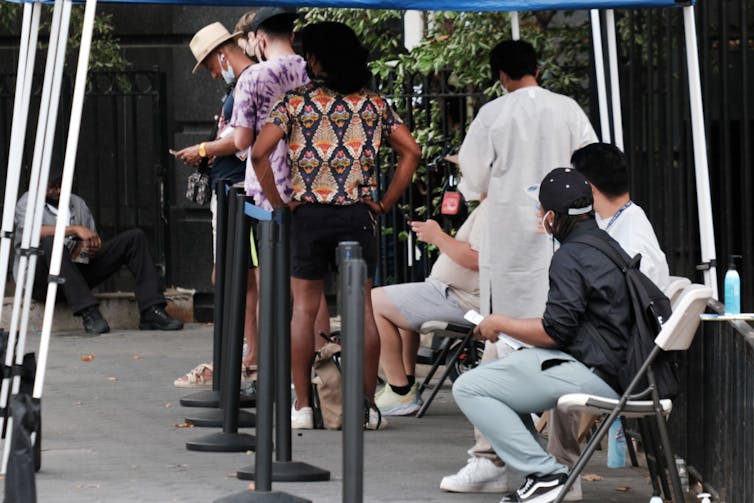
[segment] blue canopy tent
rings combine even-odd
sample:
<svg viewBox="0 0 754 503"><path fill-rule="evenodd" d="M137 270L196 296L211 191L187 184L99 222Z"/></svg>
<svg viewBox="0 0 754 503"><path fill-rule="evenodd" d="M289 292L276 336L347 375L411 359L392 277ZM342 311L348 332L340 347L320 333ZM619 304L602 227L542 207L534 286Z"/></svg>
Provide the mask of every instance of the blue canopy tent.
<svg viewBox="0 0 754 503"><path fill-rule="evenodd" d="M379 9L472 11L507 11L512 13L513 38L518 38L517 11L590 9L594 42L602 140L623 146L613 9L660 8L683 8L687 59L702 262L710 267L704 272L705 282L717 296L714 261L715 251L696 33L693 2L680 2L672 0L327 0L99 0L120 3L159 3L193 5L321 7ZM32 167L27 215L36 215L24 228L23 246L32 248L38 245L42 208L47 181L62 71L62 63L68 36L68 23L72 0L54 0L55 4ZM63 169L62 187L59 206L60 216L57 221L39 352L39 361L33 396L41 397L58 283L54 280L59 273L77 148L96 5L97 0L86 0L86 4ZM18 189L41 7L41 1L13 0L24 3L22 28L5 199L0 236L0 275L7 276L15 205ZM6 351L6 365L14 364L12 358L22 358L36 255L25 256L15 299L8 339L8 349L16 347L16 335L20 349ZM605 10L608 52L608 74L604 66L599 10ZM17 392L18 383L3 379L0 407L4 407L9 385ZM607 106L606 78L609 74L613 107ZM5 443L2 470L5 474L10 442L9 437ZM5 281L0 281L0 298L4 295ZM612 140L609 112L612 108Z"/></svg>

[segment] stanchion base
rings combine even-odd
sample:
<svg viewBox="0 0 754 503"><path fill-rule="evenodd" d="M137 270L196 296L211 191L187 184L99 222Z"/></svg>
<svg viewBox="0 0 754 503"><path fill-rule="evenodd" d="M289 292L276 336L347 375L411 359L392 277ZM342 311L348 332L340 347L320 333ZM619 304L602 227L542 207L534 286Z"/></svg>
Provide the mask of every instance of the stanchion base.
<svg viewBox="0 0 754 503"><path fill-rule="evenodd" d="M207 452L244 452L250 450L254 451L256 447L256 437L248 434L218 432L198 438L198 439L186 443L187 450Z"/></svg>
<svg viewBox="0 0 754 503"><path fill-rule="evenodd" d="M193 407L218 408L220 401L220 392L216 390L207 390L194 393L180 399L180 404L185 407ZM243 408L252 408L256 406L256 401L255 397L240 392L239 399L239 406Z"/></svg>
<svg viewBox="0 0 754 503"><path fill-rule="evenodd" d="M215 503L245 503L249 502L278 503L311 503L311 500L305 499L285 493L277 491L266 492L260 491L253 491L248 490L215 500Z"/></svg>
<svg viewBox="0 0 754 503"><path fill-rule="evenodd" d="M224 409L211 409L204 411L199 411L189 416L188 414L185 418L185 422L191 424L196 427L222 427L225 413ZM256 417L253 413L243 410L239 410L238 415L238 426L244 428L250 428L255 426Z"/></svg>
<svg viewBox="0 0 754 503"><path fill-rule="evenodd" d="M278 482L304 482L329 481L331 476L329 471L301 462L291 461L285 462L273 461L272 466L272 473L271 480ZM255 465L250 465L237 471L236 474L237 478L243 480L255 480Z"/></svg>

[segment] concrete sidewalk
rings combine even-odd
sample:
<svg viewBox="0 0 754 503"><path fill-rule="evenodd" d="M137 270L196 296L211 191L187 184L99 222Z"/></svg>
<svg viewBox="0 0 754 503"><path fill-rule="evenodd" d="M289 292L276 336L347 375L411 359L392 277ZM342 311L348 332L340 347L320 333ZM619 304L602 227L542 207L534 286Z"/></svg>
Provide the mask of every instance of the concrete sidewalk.
<svg viewBox="0 0 754 503"><path fill-rule="evenodd" d="M203 325L190 325L181 332L120 331L93 338L76 335L54 335L42 402L43 422L42 467L36 478L39 502L206 502L247 489L248 482L236 479L233 472L254 462L253 453L229 454L186 451L185 442L219 430L213 428L178 428L188 410L180 406L179 399L193 390L175 389L172 381L202 361L211 361L211 328ZM440 477L457 471L466 461L466 450L471 444L473 432L446 389L442 390L424 418L391 418L388 430L365 433L364 502L499 502L499 494L449 494L439 490ZM293 435L293 458L332 471L331 482L273 484L273 489L306 498L317 503L342 501L341 432L308 431ZM585 502L647 502L651 492L645 468L606 469L604 453L598 453L586 471L604 477L595 482L583 481ZM38 347L37 336L26 344L31 351ZM82 355L94 355L90 361L82 361Z"/></svg>

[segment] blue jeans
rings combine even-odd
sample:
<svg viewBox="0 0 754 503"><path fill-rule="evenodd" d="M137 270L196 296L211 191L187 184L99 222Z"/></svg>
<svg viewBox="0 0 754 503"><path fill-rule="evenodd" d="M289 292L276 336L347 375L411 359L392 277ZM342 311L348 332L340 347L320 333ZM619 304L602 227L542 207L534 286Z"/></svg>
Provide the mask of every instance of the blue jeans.
<svg viewBox="0 0 754 503"><path fill-rule="evenodd" d="M544 450L536 440L534 428L530 415L555 407L560 396L571 393L588 393L613 398L619 398L606 383L573 357L559 350L526 347L507 356L480 366L460 376L454 383L453 394L458 405L470 421L489 439L492 446L501 459L514 469L524 474L543 475L565 473L569 470Z"/></svg>

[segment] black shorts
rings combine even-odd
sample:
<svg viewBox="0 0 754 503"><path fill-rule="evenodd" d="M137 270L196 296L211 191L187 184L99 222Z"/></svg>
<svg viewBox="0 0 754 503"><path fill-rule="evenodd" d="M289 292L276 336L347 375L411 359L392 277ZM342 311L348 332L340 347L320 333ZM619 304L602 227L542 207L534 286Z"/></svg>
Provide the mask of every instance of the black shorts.
<svg viewBox="0 0 754 503"><path fill-rule="evenodd" d="M362 248L362 256L367 266L367 276L373 279L377 263L377 219L366 204L360 203L345 206L307 203L296 208L292 216L292 276L299 279L316 280L325 278L331 264L335 264L337 246L342 241L358 241Z"/></svg>

